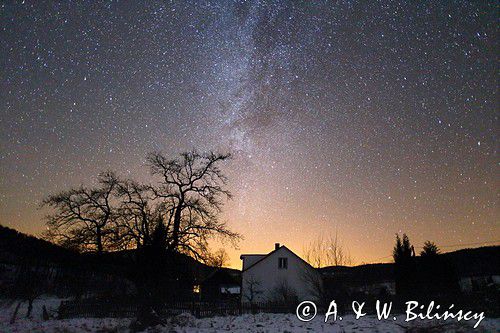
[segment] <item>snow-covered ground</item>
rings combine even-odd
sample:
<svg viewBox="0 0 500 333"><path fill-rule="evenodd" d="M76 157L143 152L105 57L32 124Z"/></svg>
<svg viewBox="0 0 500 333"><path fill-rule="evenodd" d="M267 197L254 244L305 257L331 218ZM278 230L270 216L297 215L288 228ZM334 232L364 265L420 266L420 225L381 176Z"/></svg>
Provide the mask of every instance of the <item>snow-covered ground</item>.
<svg viewBox="0 0 500 333"><path fill-rule="evenodd" d="M500 332L500 319L485 318L476 330L472 329L473 324L464 323L417 321L410 323L405 323L403 319L396 321L378 321L374 316L366 316L356 321L352 316L345 316L342 321L324 323L320 316L310 322L301 322L292 314L263 314L220 317L197 319L189 314L183 314L165 321L165 325L151 328L145 332L164 333L182 332L187 333L244 332L257 332L266 333L281 332L285 333L306 332L471 332ZM101 318L85 318L42 321L42 306L45 305L49 313L56 311L61 300L50 298L42 298L35 301L32 318L30 319L25 318L27 305L25 304L19 309L18 318L14 324L9 323L16 304L8 301L0 301L0 332L21 332L74 333L94 332L109 333L129 332L128 327L133 319ZM432 326L435 330L429 330Z"/></svg>

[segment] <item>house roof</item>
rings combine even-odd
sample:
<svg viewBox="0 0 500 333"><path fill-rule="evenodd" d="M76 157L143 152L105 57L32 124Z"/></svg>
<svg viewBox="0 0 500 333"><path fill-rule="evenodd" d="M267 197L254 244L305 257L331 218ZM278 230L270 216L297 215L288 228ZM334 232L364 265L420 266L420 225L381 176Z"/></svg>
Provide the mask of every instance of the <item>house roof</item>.
<svg viewBox="0 0 500 333"><path fill-rule="evenodd" d="M304 263L309 267L315 270L317 270L316 269L303 259L288 248L284 245L281 245L280 247L272 251L266 255L264 254L251 254L250 256L264 256L258 260L248 267L246 269L242 270L242 272L246 271L255 266L266 259L273 254L283 248L287 250ZM240 258L244 256L249 256L249 255L244 254L246 255L241 255Z"/></svg>
<svg viewBox="0 0 500 333"><path fill-rule="evenodd" d="M243 259L243 257L252 257L250 256L257 257L264 257L267 255L265 254L242 254L241 256L240 254L240 259Z"/></svg>
<svg viewBox="0 0 500 333"><path fill-rule="evenodd" d="M233 275L231 270L224 268L217 268L212 271L201 283L202 285L205 284L229 284L240 285L240 278Z"/></svg>

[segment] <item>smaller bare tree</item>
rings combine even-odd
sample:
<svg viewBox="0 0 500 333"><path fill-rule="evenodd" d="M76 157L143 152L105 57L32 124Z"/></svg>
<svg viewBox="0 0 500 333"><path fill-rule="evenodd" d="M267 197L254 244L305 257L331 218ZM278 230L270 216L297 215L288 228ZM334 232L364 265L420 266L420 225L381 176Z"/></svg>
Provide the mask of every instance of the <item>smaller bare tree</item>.
<svg viewBox="0 0 500 333"><path fill-rule="evenodd" d="M27 302L27 310L26 317L30 319L33 308L33 304L36 299L49 290L50 270L47 266L27 260L27 261L22 263L18 266L14 283L10 291L11 295L10 296L14 299L18 299L19 301L11 318L11 323L13 323L16 319L19 308L22 302Z"/></svg>
<svg viewBox="0 0 500 333"><path fill-rule="evenodd" d="M101 254L109 242L109 237L112 232L110 225L114 216L114 212L112 202L113 193L117 186L118 182L116 175L112 172L106 172L100 174L98 178L99 187L91 188L81 187L49 196L42 202L42 206L49 206L56 211L52 214L47 216L47 230L44 237L54 242L65 247L72 248L83 251L95 251Z"/></svg>
<svg viewBox="0 0 500 333"><path fill-rule="evenodd" d="M326 295L324 286L324 282L320 273L315 269L303 269L300 278L305 283L308 293L311 297L317 301L324 302L326 303L326 298L325 300Z"/></svg>
<svg viewBox="0 0 500 333"><path fill-rule="evenodd" d="M246 301L249 302L253 304L258 296L262 294L263 293L262 286L262 282L253 275L251 275L246 279L245 280L243 296Z"/></svg>
<svg viewBox="0 0 500 333"><path fill-rule="evenodd" d="M316 239L312 241L303 248L303 255L305 260L314 267L319 268L329 266L347 266L352 264L352 259L349 253L340 240L336 232L335 235L326 237L320 236Z"/></svg>
<svg viewBox="0 0 500 333"><path fill-rule="evenodd" d="M214 267L220 268L229 265L229 256L225 250L225 249L221 248L209 255L208 259L206 261L207 264Z"/></svg>
<svg viewBox="0 0 500 333"><path fill-rule="evenodd" d="M278 303L289 304L298 300L297 292L288 282L288 281L284 278L278 280L275 286L272 291L273 299Z"/></svg>

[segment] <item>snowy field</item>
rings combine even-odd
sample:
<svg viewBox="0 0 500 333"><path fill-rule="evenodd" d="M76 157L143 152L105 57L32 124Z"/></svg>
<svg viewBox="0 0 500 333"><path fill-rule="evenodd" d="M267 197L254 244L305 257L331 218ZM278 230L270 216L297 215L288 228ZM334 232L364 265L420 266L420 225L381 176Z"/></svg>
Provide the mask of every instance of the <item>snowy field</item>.
<svg viewBox="0 0 500 333"><path fill-rule="evenodd" d="M440 322L416 321L409 324L402 321L378 321L375 317L369 316L356 320L352 317L347 316L342 321L323 323L320 316L310 322L305 323L301 322L292 314L264 314L220 317L197 319L189 314L183 314L165 321L165 325L152 328L144 332L165 333L181 332L188 333L243 332L284 332L292 333L299 332L500 332L500 319L485 318L477 329L472 329L473 324L447 322L447 323ZM50 298L35 300L32 319L26 319L26 303L19 310L18 318L14 324L9 323L16 304L6 301L0 301L0 332L46 332L50 333L115 332L127 332L132 319L96 318L89 318L43 321L41 317L44 304L50 313L55 313L60 301Z"/></svg>

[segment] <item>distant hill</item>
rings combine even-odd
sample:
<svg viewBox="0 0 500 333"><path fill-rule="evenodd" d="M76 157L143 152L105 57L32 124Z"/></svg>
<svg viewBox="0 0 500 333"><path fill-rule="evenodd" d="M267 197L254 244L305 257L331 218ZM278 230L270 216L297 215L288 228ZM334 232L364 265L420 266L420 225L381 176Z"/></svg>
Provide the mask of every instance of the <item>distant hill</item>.
<svg viewBox="0 0 500 333"><path fill-rule="evenodd" d="M25 258L41 258L45 261L60 264L77 261L86 262L95 260L95 254L80 254L36 237L25 234L4 226L0 225L0 263L9 263L14 264ZM442 254L441 256L448 258L456 269L459 276L486 275L500 275L500 246L489 246L470 249L463 249ZM320 271L324 274L348 275L362 279L366 282L388 280L393 279L394 269L394 263L381 263L379 264L368 264L351 267L341 266L333 266L321 268ZM200 281L218 268L208 266L186 255L178 254L178 258L182 264L192 268ZM113 267L121 266L135 256L135 250L122 251L106 253L99 259ZM238 278L241 272L235 269L222 268Z"/></svg>
<svg viewBox="0 0 500 333"><path fill-rule="evenodd" d="M7 264L18 264L26 260L38 260L49 264L64 265L68 263L72 265L79 264L89 264L100 271L117 272L121 271L135 256L136 250L129 250L105 253L97 259L97 255L90 253L86 253L82 254L62 247L42 239L19 232L14 229L0 225L0 263ZM200 262L184 254L177 254L177 262L186 267L190 267L198 280L202 280L218 268L211 267ZM239 271L227 268L221 268L227 271L232 275L239 275ZM91 265L98 262L100 265Z"/></svg>
<svg viewBox="0 0 500 333"><path fill-rule="evenodd" d="M459 276L490 275L500 275L500 246L489 246L469 249L463 249L451 252L441 254L440 256L448 259L456 270ZM320 269L321 273L326 275L347 276L351 279L359 279L366 283L394 280L394 263L379 263L377 264L368 264L350 267L342 266L333 266L325 267Z"/></svg>
<svg viewBox="0 0 500 333"><path fill-rule="evenodd" d="M393 280L394 278L394 264L390 263L380 263L378 264L368 264L350 267L344 266L333 266L325 267L320 269L321 274L327 276L346 277L351 283L355 283L367 284Z"/></svg>
<svg viewBox="0 0 500 333"><path fill-rule="evenodd" d="M78 256L78 253L61 247L45 240L19 232L11 228L0 225L0 262L5 263L15 263L27 258L31 259L38 258L42 258L46 261L57 263L66 261L73 260Z"/></svg>
<svg viewBox="0 0 500 333"><path fill-rule="evenodd" d="M500 246L488 246L486 247L482 247L470 249L463 249L442 254L442 256L447 258L452 262L456 269L459 276L490 275L500 275Z"/></svg>

